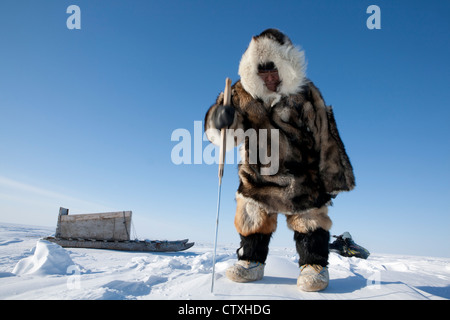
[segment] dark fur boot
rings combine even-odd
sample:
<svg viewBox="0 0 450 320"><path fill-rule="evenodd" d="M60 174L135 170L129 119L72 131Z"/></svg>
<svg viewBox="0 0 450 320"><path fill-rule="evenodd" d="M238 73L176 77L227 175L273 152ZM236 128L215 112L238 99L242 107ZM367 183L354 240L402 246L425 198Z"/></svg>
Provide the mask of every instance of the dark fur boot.
<svg viewBox="0 0 450 320"><path fill-rule="evenodd" d="M241 241L240 243L241 247L237 251L237 255L239 260L245 260L263 263L265 263L268 253L269 249L269 245L271 234L256 233L248 236L244 236L240 235Z"/></svg>
<svg viewBox="0 0 450 320"><path fill-rule="evenodd" d="M305 233L294 232L294 239L296 243L296 249L300 257L299 260L299 264L300 266L308 264L313 265L320 265L325 268L328 264L329 247L329 241L330 237L329 232L321 228L316 229L316 230Z"/></svg>
<svg viewBox="0 0 450 320"><path fill-rule="evenodd" d="M268 254L271 234L256 233L248 236L244 236L240 235L241 239L241 247L237 250L238 262L227 269L226 274L227 278L236 282L247 282L261 280L264 275L265 262Z"/></svg>
<svg viewBox="0 0 450 320"><path fill-rule="evenodd" d="M300 275L297 281L297 285L300 290L309 292L312 291L319 291L323 290L328 286L329 278L328 267L327 269L329 251L328 247L329 239L329 232L321 228L316 229L316 230L305 233L294 232L294 239L296 242L296 248L299 255Z"/></svg>

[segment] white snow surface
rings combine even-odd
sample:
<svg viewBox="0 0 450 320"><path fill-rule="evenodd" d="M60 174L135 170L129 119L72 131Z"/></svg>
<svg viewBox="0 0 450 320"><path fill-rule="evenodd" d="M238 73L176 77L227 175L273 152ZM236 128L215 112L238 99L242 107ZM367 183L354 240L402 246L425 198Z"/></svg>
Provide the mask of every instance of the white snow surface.
<svg viewBox="0 0 450 320"><path fill-rule="evenodd" d="M330 284L325 291L314 293L300 292L295 284L299 273L298 258L294 248L271 247L267 261L264 280L252 283L235 283L225 278L225 269L236 262L236 244L218 245L214 293L210 293L212 267L213 245L196 243L194 247L182 252L164 253L125 252L108 250L64 248L41 239L54 233L54 228L26 226L0 223L0 299L132 299L165 300L169 299L184 300L255 300L342 299L369 299L448 300L450 296L450 258L412 256L372 253L367 260L343 257L335 253L330 254L329 262Z"/></svg>

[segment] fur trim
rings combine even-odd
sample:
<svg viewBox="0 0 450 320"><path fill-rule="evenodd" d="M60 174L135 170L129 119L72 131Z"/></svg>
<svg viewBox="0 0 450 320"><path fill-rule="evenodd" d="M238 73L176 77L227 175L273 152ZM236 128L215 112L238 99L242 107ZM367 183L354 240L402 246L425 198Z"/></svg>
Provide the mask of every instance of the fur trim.
<svg viewBox="0 0 450 320"><path fill-rule="evenodd" d="M327 231L331 229L332 222L328 215L328 206L324 206L320 208L313 208L308 210L301 214L289 215L287 217L287 222L289 229L302 233L310 232L315 230L321 228Z"/></svg>
<svg viewBox="0 0 450 320"><path fill-rule="evenodd" d="M236 195L237 206L235 218L235 225L236 229L241 235L246 236L256 233L266 234L270 234L276 231L277 225L277 213L269 213L262 208L257 202L250 198L247 198L239 194Z"/></svg>
<svg viewBox="0 0 450 320"><path fill-rule="evenodd" d="M306 66L304 52L298 48L294 46L288 37L277 30L270 29L265 31L257 37L253 37L247 49L241 59L239 67L239 73L244 89L251 94L253 98L260 98L273 106L284 96L301 92L301 88L306 82ZM276 92L269 91L258 74L258 65L263 64L268 62L273 62L278 70L279 75L281 82Z"/></svg>

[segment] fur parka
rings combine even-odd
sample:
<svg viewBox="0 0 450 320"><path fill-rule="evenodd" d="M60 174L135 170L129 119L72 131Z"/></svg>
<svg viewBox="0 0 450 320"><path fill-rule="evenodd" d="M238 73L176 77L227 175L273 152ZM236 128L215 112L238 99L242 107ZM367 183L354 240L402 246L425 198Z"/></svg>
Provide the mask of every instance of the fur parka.
<svg viewBox="0 0 450 320"><path fill-rule="evenodd" d="M320 91L305 75L306 70L303 51L294 46L286 35L275 29L269 29L252 39L240 62L239 69L240 79L232 87L232 105L235 109L234 121L227 131L227 149L243 144L240 149L241 159L238 172L240 181L237 196L251 199L268 212L291 214L299 214L311 208L318 208L329 203L339 192L352 190L355 185L353 170L345 149L338 132L332 108L326 105ZM278 71L281 82L276 92L269 91L258 74L258 65L273 61ZM222 92L208 111L205 118L205 130L209 140L218 145L220 134L214 125L214 114L219 106L223 104ZM264 148L267 154L272 153L275 133L278 154L276 166L262 159L259 149ZM257 143L257 151L252 150L251 142ZM269 167L276 168L276 172L270 172ZM249 161L255 156L257 161Z"/></svg>

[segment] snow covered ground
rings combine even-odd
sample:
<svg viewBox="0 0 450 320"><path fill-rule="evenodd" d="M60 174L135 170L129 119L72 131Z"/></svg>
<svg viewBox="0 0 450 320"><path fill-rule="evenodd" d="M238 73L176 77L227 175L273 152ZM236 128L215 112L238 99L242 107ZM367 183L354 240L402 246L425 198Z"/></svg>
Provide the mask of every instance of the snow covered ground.
<svg viewBox="0 0 450 320"><path fill-rule="evenodd" d="M419 300L450 299L450 258L426 257L379 254L374 253L366 260L347 258L331 253L329 263L330 285L324 292L308 293L297 291L296 280L298 273L298 258L294 248L271 248L267 262L265 276L262 281L244 284L233 283L224 277L225 269L236 261L235 251L236 245L219 245L217 252L216 277L214 294L210 294L213 245L197 244L187 251L172 253L157 253L125 252L90 249L65 249L39 238L54 234L54 228L37 227L0 223L0 299L118 299L237 300L356 299L406 299Z"/></svg>

